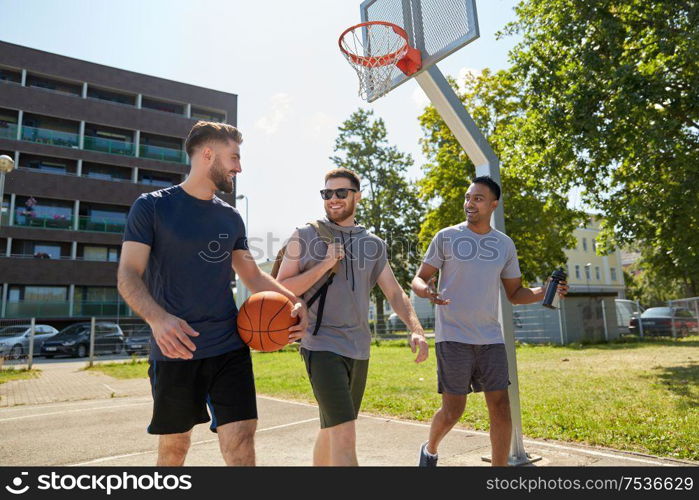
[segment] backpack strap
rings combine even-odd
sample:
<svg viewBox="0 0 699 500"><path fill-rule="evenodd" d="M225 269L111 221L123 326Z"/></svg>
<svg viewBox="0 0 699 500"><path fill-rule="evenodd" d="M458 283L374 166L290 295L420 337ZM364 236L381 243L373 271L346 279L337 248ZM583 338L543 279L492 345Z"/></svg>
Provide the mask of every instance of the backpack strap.
<svg viewBox="0 0 699 500"><path fill-rule="evenodd" d="M330 271L324 275L325 281L323 284L306 303L309 310L316 300L320 299L317 315L316 324L313 333L316 336L321 325L322 318L328 289L332 283L335 275L338 271L340 266L340 261L338 260ZM328 246L334 243L334 236L332 232L323 221L317 220L308 222L308 225L312 226L323 242ZM271 273L272 277L276 278L278 274L280 266L286 251L286 245L277 254Z"/></svg>
<svg viewBox="0 0 699 500"><path fill-rule="evenodd" d="M340 261L338 260L333 267L327 274L326 280L323 284L313 295L307 302L307 307L310 308L316 300L320 300L316 317L316 323L312 335L316 336L321 325L324 309L328 288L332 283L335 275L338 271L340 266ZM313 227L320 238L328 246L334 243L334 235L323 221L317 220L307 223Z"/></svg>
<svg viewBox="0 0 699 500"><path fill-rule="evenodd" d="M328 246L334 243L334 239L335 237L331 230L327 227L326 223L320 220L308 222L308 225L312 226L315 230L321 240ZM340 261L338 260L333 267L329 272L329 276L338 272L340 265Z"/></svg>

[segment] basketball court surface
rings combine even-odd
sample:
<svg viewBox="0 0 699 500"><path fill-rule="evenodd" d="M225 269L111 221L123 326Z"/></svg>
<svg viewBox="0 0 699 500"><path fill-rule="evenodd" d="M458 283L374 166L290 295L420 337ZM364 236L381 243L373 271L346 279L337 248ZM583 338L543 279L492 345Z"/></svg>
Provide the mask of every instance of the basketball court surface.
<svg viewBox="0 0 699 500"><path fill-rule="evenodd" d="M102 374L82 371L83 361L41 363L43 375L37 379L8 382L0 386L1 403L12 402L16 405L0 407L0 466L19 466L93 465L98 466L152 466L156 463L158 437L145 433L153 409L148 379L117 380ZM283 400L260 395L258 399L259 422L256 437L257 464L271 466L311 466L314 439L319 425L317 406L307 403ZM359 464L369 466L416 466L418 447L428 435L428 424L361 413L357 425L357 443ZM690 465L686 462L565 443L524 438L526 452L543 457L533 466L645 466ZM488 434L461 428L453 429L440 448L440 466L485 466L480 457L490 453ZM185 465L223 465L216 436L204 424L194 428L191 449Z"/></svg>

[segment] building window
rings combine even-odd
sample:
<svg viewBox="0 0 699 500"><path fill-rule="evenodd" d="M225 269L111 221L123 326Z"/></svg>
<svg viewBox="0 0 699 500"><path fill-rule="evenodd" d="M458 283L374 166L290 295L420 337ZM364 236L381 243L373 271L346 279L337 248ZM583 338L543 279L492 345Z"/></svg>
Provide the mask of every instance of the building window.
<svg viewBox="0 0 699 500"><path fill-rule="evenodd" d="M135 96L116 92L109 90L89 86L87 94L88 98L111 102L124 105L135 106L136 98Z"/></svg>
<svg viewBox="0 0 699 500"><path fill-rule="evenodd" d="M68 292L68 288L61 286L14 286L10 288L10 292L11 301L16 302L22 301L33 302L58 302L67 300Z"/></svg>
<svg viewBox="0 0 699 500"><path fill-rule="evenodd" d="M7 68L0 68L0 81L10 82L12 83L21 84L21 72Z"/></svg>
<svg viewBox="0 0 699 500"><path fill-rule="evenodd" d="M35 244L34 247L34 257L41 258L45 258L60 259L61 255L61 245Z"/></svg>
<svg viewBox="0 0 699 500"><path fill-rule="evenodd" d="M115 181L131 181L131 173L130 169L100 164L85 163L83 166L83 176L97 179Z"/></svg>
<svg viewBox="0 0 699 500"><path fill-rule="evenodd" d="M580 266L581 265L575 265L575 275L576 279L581 279Z"/></svg>
<svg viewBox="0 0 699 500"><path fill-rule="evenodd" d="M40 88L58 93L76 96L81 96L82 92L82 85L78 83L71 83L55 79L37 75L29 74L26 80L26 86Z"/></svg>
<svg viewBox="0 0 699 500"><path fill-rule="evenodd" d="M596 252L596 241L595 239L591 239L591 244L593 253L594 252Z"/></svg>
<svg viewBox="0 0 699 500"><path fill-rule="evenodd" d="M225 122L225 113L209 110L202 108L198 108L193 106L191 109L191 118L193 119L209 121L218 122Z"/></svg>
<svg viewBox="0 0 699 500"><path fill-rule="evenodd" d="M613 281L617 281L617 273L615 268L610 268L611 280Z"/></svg>
<svg viewBox="0 0 699 500"><path fill-rule="evenodd" d="M118 260L118 249L116 248L103 247L91 246L85 246L83 252L83 259L86 260L98 261L117 262Z"/></svg>
<svg viewBox="0 0 699 500"><path fill-rule="evenodd" d="M142 99L142 108L154 110L162 112L171 113L179 115L184 115L184 105L177 103L163 101L143 96Z"/></svg>
<svg viewBox="0 0 699 500"><path fill-rule="evenodd" d="M582 238L583 251L587 252L587 240L586 238Z"/></svg>
<svg viewBox="0 0 699 500"><path fill-rule="evenodd" d="M591 279L590 266L585 266L585 271L586 279L589 280Z"/></svg>
<svg viewBox="0 0 699 500"><path fill-rule="evenodd" d="M595 268L595 272L596 280L600 281L598 280L602 279L600 277L600 269L597 265Z"/></svg>

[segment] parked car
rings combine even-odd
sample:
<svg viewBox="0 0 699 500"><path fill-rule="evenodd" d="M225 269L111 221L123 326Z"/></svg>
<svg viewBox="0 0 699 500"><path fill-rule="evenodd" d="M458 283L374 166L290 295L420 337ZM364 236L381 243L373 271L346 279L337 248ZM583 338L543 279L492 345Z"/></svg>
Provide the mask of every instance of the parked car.
<svg viewBox="0 0 699 500"><path fill-rule="evenodd" d="M153 334L149 326L143 326L132 332L125 340L125 350L130 355L138 353L142 353L146 354L150 352L150 341Z"/></svg>
<svg viewBox="0 0 699 500"><path fill-rule="evenodd" d="M89 354L90 338L90 322L73 324L63 329L52 338L44 342L40 352L49 359L56 355L69 355L75 357L84 357ZM123 352L125 340L122 330L116 323L98 322L95 326L94 353L112 353L119 354Z"/></svg>
<svg viewBox="0 0 699 500"><path fill-rule="evenodd" d="M0 329L0 357L18 359L29 354L29 341L31 330L30 324L7 326ZM49 339L59 332L58 330L49 325L40 324L35 326L33 354L39 355L41 347L45 340Z"/></svg>
<svg viewBox="0 0 699 500"><path fill-rule="evenodd" d="M387 325L388 333L393 333L397 332L402 331L404 332L408 330L407 326L405 324L398 316L395 312L390 314L388 318Z"/></svg>
<svg viewBox="0 0 699 500"><path fill-rule="evenodd" d="M620 335L630 334L630 328L629 326L632 318L639 314L638 307L635 301L624 299L615 299L617 323L618 330ZM640 312L644 312L642 306Z"/></svg>
<svg viewBox="0 0 699 500"><path fill-rule="evenodd" d="M686 336L691 332L699 332L699 322L695 316L687 309L681 308L659 307L654 307L646 310L642 313L640 318L644 335L672 336L673 332L673 322L677 337L682 337ZM638 318L635 317L630 320L629 327L630 333L639 334Z"/></svg>

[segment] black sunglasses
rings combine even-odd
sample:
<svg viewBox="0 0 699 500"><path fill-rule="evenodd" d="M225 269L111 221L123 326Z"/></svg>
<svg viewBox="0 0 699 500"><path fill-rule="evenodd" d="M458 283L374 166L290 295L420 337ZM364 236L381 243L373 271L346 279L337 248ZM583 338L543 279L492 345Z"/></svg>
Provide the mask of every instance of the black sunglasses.
<svg viewBox="0 0 699 500"><path fill-rule="evenodd" d="M321 197L325 200L331 200L334 193L338 199L346 199L350 191L354 192L358 192L358 190L351 188L341 188L337 189L326 189L320 190Z"/></svg>

